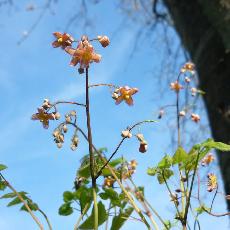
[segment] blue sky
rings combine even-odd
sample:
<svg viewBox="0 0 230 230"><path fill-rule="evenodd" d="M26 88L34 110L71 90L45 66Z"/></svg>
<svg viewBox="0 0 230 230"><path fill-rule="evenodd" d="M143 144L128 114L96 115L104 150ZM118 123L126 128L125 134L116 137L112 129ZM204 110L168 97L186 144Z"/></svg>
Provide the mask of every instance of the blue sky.
<svg viewBox="0 0 230 230"><path fill-rule="evenodd" d="M82 138L78 150L73 153L69 147L70 143L67 141L62 149L57 149L52 139L52 131L58 123L53 122L48 130L44 130L39 122L30 121L31 116L42 102L44 98L48 98L52 101L58 99L84 102L84 77L79 75L75 69L69 66L70 57L58 49L53 49L50 44L53 40L52 31L63 31L69 17L80 7L70 0L68 4L61 2L53 6L54 15L48 12L34 31L25 42L18 46L17 42L23 34L38 17L39 12L24 12L28 2L23 0L8 11L1 9L1 33L4 35L0 37L1 54L0 65L0 102L2 109L0 114L1 124L0 140L1 138L0 162L5 164L10 168L4 173L8 180L19 190L27 191L35 202L47 213L55 230L72 229L78 215L77 212L68 217L58 216L58 209L62 202L62 192L72 188L76 170L83 155L87 153L87 144ZM92 25L86 28L82 26L84 19L80 18L79 23L71 26L68 31L76 38L87 32L91 38L104 33L111 38L111 45L106 49L96 46L97 51L102 54L103 58L100 64L93 64L90 70L90 83L113 83L117 85L126 85L139 88L139 93L134 96L135 104L132 108L123 103L119 107L115 105L107 88L94 88L91 92L91 115L94 144L99 147L107 147L110 152L115 148L120 139L120 132L128 125L144 119L155 119L159 106L170 103L175 95L169 89L167 93L161 94L167 87L160 85L169 85L165 74L174 79L167 71L172 70L168 60L164 60L165 54L163 50L164 42L162 35L162 29L157 27L150 37L145 30L141 30L141 24L127 19L127 15L119 9L114 1L101 1L99 4L88 4L88 16ZM172 214L172 208L166 198L168 195L164 187L158 185L155 179L146 175L147 166L153 166L167 152L171 153L170 142L170 133L164 120L156 124L141 127L141 129L149 143L149 151L145 154L139 154L137 141L129 140L120 150L119 154L123 154L127 160L135 159L140 163L135 177L137 184L146 186L146 193L150 201L165 218L169 218ZM37 228L30 216L23 212L18 212L18 207L6 208L6 202L1 199L0 220L0 229L9 230L19 229L28 230ZM222 230L228 229L228 218L222 218L216 219L205 215L201 218L204 228L215 229L221 226ZM173 50L179 43L178 39L173 31L168 30ZM78 109L79 125L85 129L85 111ZM122 229L142 229L143 225L130 221ZM217 200L216 211L225 211L226 207L222 198ZM60 112L65 112L75 107L69 106L60 106ZM176 72L179 68L178 64L182 64L183 57L178 57L178 63L173 66ZM136 39L140 40L137 50L135 47ZM209 130L203 137L211 137ZM202 121L206 126L207 122L203 117ZM166 64L162 68L162 62Z"/></svg>

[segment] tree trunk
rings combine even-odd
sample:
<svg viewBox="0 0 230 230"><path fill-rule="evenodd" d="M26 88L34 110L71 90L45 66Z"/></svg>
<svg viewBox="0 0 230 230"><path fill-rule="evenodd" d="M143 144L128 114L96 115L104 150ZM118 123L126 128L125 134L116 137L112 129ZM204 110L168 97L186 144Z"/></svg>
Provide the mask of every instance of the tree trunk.
<svg viewBox="0 0 230 230"><path fill-rule="evenodd" d="M164 0L164 2L174 22L176 30L181 38L183 44L190 54L193 61L196 65L199 77L200 86L206 93L204 96L204 100L206 105L211 128L213 136L216 141L221 141L230 144L230 0ZM226 194L230 194L230 153L225 153L217 152ZM228 201L228 208L230 211L230 201Z"/></svg>

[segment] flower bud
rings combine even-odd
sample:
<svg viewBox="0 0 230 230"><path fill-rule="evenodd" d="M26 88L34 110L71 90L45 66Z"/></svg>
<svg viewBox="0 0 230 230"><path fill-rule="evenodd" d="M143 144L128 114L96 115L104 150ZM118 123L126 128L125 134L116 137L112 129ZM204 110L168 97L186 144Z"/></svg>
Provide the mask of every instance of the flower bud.
<svg viewBox="0 0 230 230"><path fill-rule="evenodd" d="M62 147L62 143L57 143L57 147L60 148Z"/></svg>
<svg viewBox="0 0 230 230"><path fill-rule="evenodd" d="M71 123L71 117L67 115L65 117L66 123Z"/></svg>
<svg viewBox="0 0 230 230"><path fill-rule="evenodd" d="M98 40L102 46L103 47L105 48L106 47L110 44L110 41L108 37L106 36L98 36L98 38L97 36Z"/></svg>
<svg viewBox="0 0 230 230"><path fill-rule="evenodd" d="M59 112L57 112L53 115L55 115L55 119L58 120L59 120L61 116Z"/></svg>
<svg viewBox="0 0 230 230"><path fill-rule="evenodd" d="M112 97L115 101L119 96L118 94L114 92L112 95Z"/></svg>
<svg viewBox="0 0 230 230"><path fill-rule="evenodd" d="M68 130L67 125L63 125L63 129L62 127L64 133L66 133Z"/></svg>
<svg viewBox="0 0 230 230"><path fill-rule="evenodd" d="M144 142L141 142L139 148L139 152L144 153L147 151L148 146L146 141L142 141Z"/></svg>
<svg viewBox="0 0 230 230"><path fill-rule="evenodd" d="M184 117L186 114L184 110L183 110L179 112L179 116Z"/></svg>
<svg viewBox="0 0 230 230"><path fill-rule="evenodd" d="M121 132L121 136L125 138L131 138L132 136L131 132L128 130L124 130Z"/></svg>

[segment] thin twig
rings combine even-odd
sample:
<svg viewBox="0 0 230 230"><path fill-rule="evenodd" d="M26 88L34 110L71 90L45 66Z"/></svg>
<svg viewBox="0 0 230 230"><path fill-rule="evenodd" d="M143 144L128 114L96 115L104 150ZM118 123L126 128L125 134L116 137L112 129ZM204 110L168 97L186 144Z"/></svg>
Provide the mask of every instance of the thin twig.
<svg viewBox="0 0 230 230"><path fill-rule="evenodd" d="M117 152L121 146L125 139L127 139L127 137L123 137L112 154L111 155L106 162L101 168L96 175L95 178L98 178L101 174L103 170L109 163L114 156ZM151 120L143 120L145 121L138 122L127 129L130 131L135 128L135 127L140 125L144 123L155 122L157 121Z"/></svg>

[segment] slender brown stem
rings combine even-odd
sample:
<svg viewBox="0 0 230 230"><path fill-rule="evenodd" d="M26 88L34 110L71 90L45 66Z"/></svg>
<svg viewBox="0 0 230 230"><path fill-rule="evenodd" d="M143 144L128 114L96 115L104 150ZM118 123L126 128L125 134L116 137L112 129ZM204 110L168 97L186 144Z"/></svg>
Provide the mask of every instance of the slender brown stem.
<svg viewBox="0 0 230 230"><path fill-rule="evenodd" d="M52 106L56 106L58 104L69 104L76 105L84 107L86 107L86 105L81 103L74 102L64 101L58 101L54 103L53 102Z"/></svg>
<svg viewBox="0 0 230 230"><path fill-rule="evenodd" d="M48 225L49 229L50 230L52 230L52 226L46 214L39 208L38 211L42 214L46 221Z"/></svg>
<svg viewBox="0 0 230 230"><path fill-rule="evenodd" d="M88 135L89 152L90 156L90 171L91 175L93 192L94 208L94 229L97 230L98 228L98 211L97 200L96 187L95 168L95 163L93 147L92 140L92 134L90 120L90 111L89 92L89 83L88 68L86 68L86 108L87 125Z"/></svg>
<svg viewBox="0 0 230 230"><path fill-rule="evenodd" d="M96 175L95 178L98 178L101 174L103 170L108 164L117 152L121 146L124 141L127 137L123 137L112 154L111 155L106 162L101 168ZM143 120L145 121L138 122L133 125L127 129L130 131L132 130L137 126L142 124L144 123L155 122L157 121L151 120Z"/></svg>
<svg viewBox="0 0 230 230"><path fill-rule="evenodd" d="M44 227L43 226L36 216L35 216L30 208L27 203L20 194L21 193L18 193L14 187L6 180L4 176L0 173L0 175L5 182L7 186L8 187L13 191L24 205L27 210L31 216L37 224L39 226L40 230L44 230Z"/></svg>
<svg viewBox="0 0 230 230"><path fill-rule="evenodd" d="M99 83L100 84L95 84L89 85L89 88L94 87L102 86L106 86L116 88L118 87L113 84Z"/></svg>

